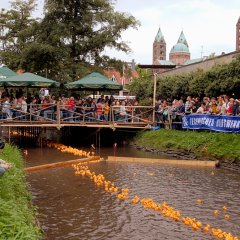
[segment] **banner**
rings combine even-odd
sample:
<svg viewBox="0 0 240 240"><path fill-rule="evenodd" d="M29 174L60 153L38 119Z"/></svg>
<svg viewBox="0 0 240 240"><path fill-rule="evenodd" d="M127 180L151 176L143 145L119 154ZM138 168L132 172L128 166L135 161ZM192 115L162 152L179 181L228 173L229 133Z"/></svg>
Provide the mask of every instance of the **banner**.
<svg viewBox="0 0 240 240"><path fill-rule="evenodd" d="M204 129L221 132L232 132L239 133L240 131L240 116L236 116L216 115L196 114L189 114L191 115L186 115L182 116L182 128L185 129Z"/></svg>

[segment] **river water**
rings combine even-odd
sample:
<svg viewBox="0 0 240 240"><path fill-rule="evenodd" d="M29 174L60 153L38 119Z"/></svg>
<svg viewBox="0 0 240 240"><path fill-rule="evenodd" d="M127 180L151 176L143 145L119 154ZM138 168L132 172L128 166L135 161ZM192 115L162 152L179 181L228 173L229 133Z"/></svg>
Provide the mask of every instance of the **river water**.
<svg viewBox="0 0 240 240"><path fill-rule="evenodd" d="M144 240L167 239L172 240L213 239L211 235L198 231L193 231L191 227L185 225L181 222L176 222L163 216L157 212L143 208L142 204L133 205L129 200L123 201L117 199L115 194L106 192L102 188L97 188L89 178L76 176L72 167L47 170L31 173L27 177L33 196L33 203L38 206L38 218L45 233L44 239L99 240ZM215 169L208 167L192 167L146 163L116 162L108 162L104 161L99 163L88 163L90 170L102 174L120 188L130 188L130 199L136 195L142 198L151 198L159 204L164 201L169 205L180 211L182 216L194 217L204 223L231 233L240 237L240 177L238 173L220 169ZM26 166L32 166L52 162L74 159L72 155L62 153L54 149L36 149L29 149L26 159ZM139 152L127 148L117 150L117 155L128 156L146 157L154 156ZM101 149L103 155L113 155L113 149ZM219 210L219 215L214 215L214 210ZM227 209L226 213L221 209L224 205ZM229 215L230 219L225 219L225 214ZM198 198L202 203L197 202Z"/></svg>

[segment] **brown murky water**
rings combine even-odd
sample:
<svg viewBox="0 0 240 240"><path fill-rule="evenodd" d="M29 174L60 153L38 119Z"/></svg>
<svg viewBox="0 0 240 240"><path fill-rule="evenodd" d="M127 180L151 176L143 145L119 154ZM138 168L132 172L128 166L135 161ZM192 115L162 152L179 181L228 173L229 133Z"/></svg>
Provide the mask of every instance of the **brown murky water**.
<svg viewBox="0 0 240 240"><path fill-rule="evenodd" d="M181 222L175 222L162 216L158 213L148 209L144 209L141 204L134 205L127 201L119 201L115 195L98 188L87 178L74 175L74 170L70 167L58 169L41 171L29 174L28 178L34 198L34 203L39 207L39 220L45 232L45 239L97 240L144 240L167 239L172 240L181 239L185 240L200 239L213 239L210 235L199 231L195 232ZM220 169L215 169L204 167L190 167L145 163L128 163L102 162L100 163L90 163L89 168L97 173L102 173L109 180L113 182L120 188L126 187L130 189L130 197L137 195L141 198L149 197L158 203L165 201L170 205L179 210L183 216L195 217L204 223L231 233L240 237L240 177L237 173ZM74 159L71 155L61 153L52 149L31 149L27 158L27 165L34 165L65 160ZM225 213L221 210L224 205L228 207L227 213L231 217L227 221L224 217ZM130 149L126 149L125 154L132 155ZM219 216L214 216L214 210L219 210ZM197 199L203 200L203 204L196 204ZM109 153L112 156L112 149L108 149ZM137 156L142 157L138 152Z"/></svg>

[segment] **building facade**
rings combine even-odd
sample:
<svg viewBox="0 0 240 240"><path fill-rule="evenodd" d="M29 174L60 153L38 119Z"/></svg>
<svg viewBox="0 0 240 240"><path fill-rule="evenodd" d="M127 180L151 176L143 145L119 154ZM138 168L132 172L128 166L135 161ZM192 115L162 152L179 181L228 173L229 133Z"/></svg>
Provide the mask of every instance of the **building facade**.
<svg viewBox="0 0 240 240"><path fill-rule="evenodd" d="M166 60L166 42L160 28L159 28L158 32L155 38L153 45L153 64L164 65L173 65L180 66L191 63L190 62L190 55L189 46L186 39L184 34L183 31L181 32L177 42L171 49L170 53L169 54L169 60Z"/></svg>
<svg viewBox="0 0 240 240"><path fill-rule="evenodd" d="M163 35L160 28L159 28L158 32L153 43L153 64L158 64L157 61L160 60L166 60L166 43Z"/></svg>
<svg viewBox="0 0 240 240"><path fill-rule="evenodd" d="M240 51L240 16L239 18L236 25L236 51Z"/></svg>

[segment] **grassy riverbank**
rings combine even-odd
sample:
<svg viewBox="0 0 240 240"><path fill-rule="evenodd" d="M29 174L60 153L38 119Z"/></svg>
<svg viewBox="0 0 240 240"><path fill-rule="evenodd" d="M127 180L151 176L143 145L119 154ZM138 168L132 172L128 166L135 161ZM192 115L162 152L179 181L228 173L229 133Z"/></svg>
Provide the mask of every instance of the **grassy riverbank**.
<svg viewBox="0 0 240 240"><path fill-rule="evenodd" d="M228 159L240 161L240 134L222 133L207 132L187 131L180 131L170 130L160 129L162 130L143 132L138 134L134 141L135 144L140 147L146 147L156 149L169 149L178 151L182 151L181 150L194 153L196 156L200 156L213 157L219 159Z"/></svg>
<svg viewBox="0 0 240 240"><path fill-rule="evenodd" d="M31 194L27 190L27 186L24 175L23 168L23 160L22 156L20 152L16 147L6 144L5 148L0 153L0 158L4 160L13 164L12 168L6 171L4 175L0 177L0 239L21 239L30 240L41 239L41 233L40 229L36 226L35 222L36 212L31 203Z"/></svg>

